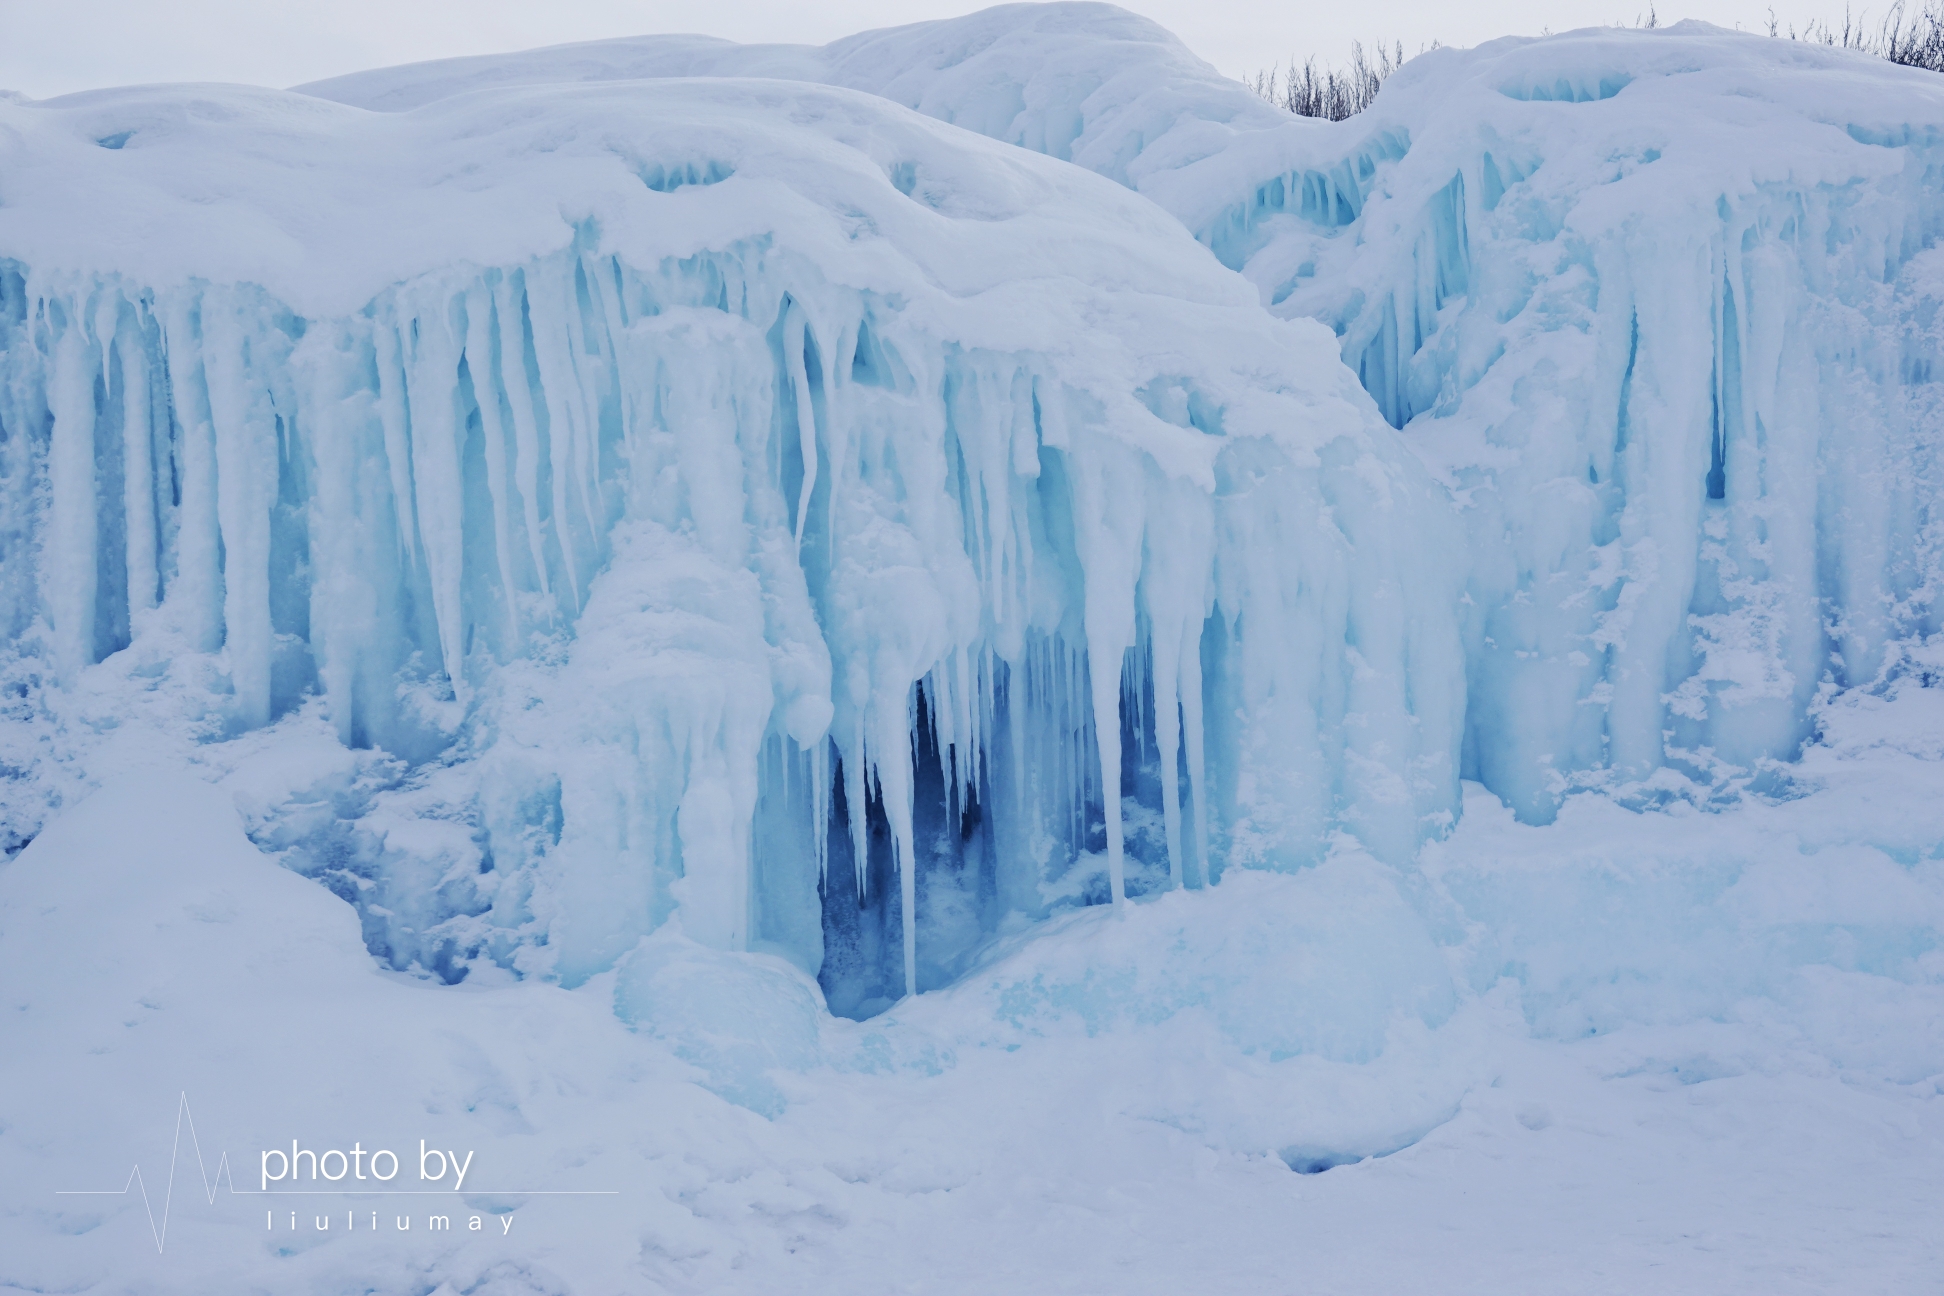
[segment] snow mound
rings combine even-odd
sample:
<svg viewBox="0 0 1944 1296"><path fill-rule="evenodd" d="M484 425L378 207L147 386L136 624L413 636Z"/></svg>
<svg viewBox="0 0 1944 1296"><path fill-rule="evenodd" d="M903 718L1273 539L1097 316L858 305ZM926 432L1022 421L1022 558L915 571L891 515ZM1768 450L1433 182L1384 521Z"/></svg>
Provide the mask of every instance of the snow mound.
<svg viewBox="0 0 1944 1296"><path fill-rule="evenodd" d="M1193 55L1173 34L1149 20L1107 3L1005 4L962 17L865 32L823 46L747 45L694 36L648 36L587 42L509 54L460 58L365 71L295 87L301 94L381 112L401 112L453 97L525 86L693 77L766 77L841 86L870 93L991 138L1067 160L1144 191L1148 180L1223 151L1239 137L1265 131L1306 133L1323 127L1273 108Z"/></svg>

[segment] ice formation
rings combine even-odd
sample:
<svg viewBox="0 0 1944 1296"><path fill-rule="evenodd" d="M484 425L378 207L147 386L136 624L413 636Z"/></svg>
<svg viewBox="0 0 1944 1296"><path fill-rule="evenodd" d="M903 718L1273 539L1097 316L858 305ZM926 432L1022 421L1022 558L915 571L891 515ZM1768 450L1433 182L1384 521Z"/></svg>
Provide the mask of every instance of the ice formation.
<svg viewBox="0 0 1944 1296"><path fill-rule="evenodd" d="M1801 748L1818 687L1869 683L1898 662L1897 642L1938 629L1935 519L1940 211L1937 78L1851 53L1687 24L1654 30L1594 30L1424 54L1389 83L1372 109L1340 125L1291 118L1211 72L1161 28L1106 5L1006 6L962 19L865 34L816 51L643 40L376 71L313 86L316 93L382 108L519 78L663 76L771 66L888 95L936 117L1076 162L1149 195L1255 284L1274 313L1329 322L1363 384L1450 490L1468 530L1466 770L1537 822L1576 786L1621 785L1649 798L1758 780Z"/></svg>
<svg viewBox="0 0 1944 1296"><path fill-rule="evenodd" d="M1649 31L1599 30L1425 54L1387 85L1374 108L1342 125L1287 121L1267 128L1244 92L1196 80L1099 82L1076 100L1089 129L1075 159L1151 195L1254 283L1275 313L1329 322L1364 386L1450 490L1468 529L1466 769L1531 820L1546 821L1571 787L1628 784L1647 797L1756 779L1801 749L1818 687L1867 684L1898 663L1898 642L1938 629L1937 464L1940 153L1932 127L1944 99L1934 77L1852 54L1688 25ZM1071 61L1049 52L1042 67L1013 65L1015 82L1046 85Z"/></svg>
<svg viewBox="0 0 1944 1296"><path fill-rule="evenodd" d="M219 735L324 717L344 747L396 757L385 815L348 779L315 787L259 837L360 905L374 950L458 978L477 958L578 983L672 919L705 946L784 952L853 1013L947 979L993 930L1059 907L1203 882L1229 864L1302 862L1344 827L1396 860L1453 819L1463 692L1456 622L1457 537L1437 488L1339 362L1326 330L1263 315L1249 290L1157 208L1101 179L847 90L719 80L516 89L388 116L282 92L219 88L125 90L5 106L7 197L0 216L8 544L1 610L25 707L117 672L190 694L184 726Z"/></svg>
<svg viewBox="0 0 1944 1296"><path fill-rule="evenodd" d="M1530 819L1548 819L1563 789L1593 780L1731 783L1798 755L1818 688L1869 684L1897 661L1897 642L1938 629L1938 391L1939 149L1920 122L1944 108L1936 77L1817 48L1687 28L1496 44L1464 56L1430 56L1401 76L1343 158L1359 172L1353 221L1279 212L1273 181L1231 217L1237 240L1225 249L1284 311L1331 321L1364 384L1461 502L1469 531L1467 767ZM1313 164L1290 169L1281 187L1292 198Z"/></svg>
<svg viewBox="0 0 1944 1296"><path fill-rule="evenodd" d="M374 950L457 978L478 958L576 980L607 967L672 917L709 946L785 953L849 1013L946 981L1018 919L1214 878L1225 865L1308 861L1339 827L1395 861L1452 822L1462 772L1541 823L1576 786L1699 799L1776 775L1810 733L1818 691L1877 680L1934 629L1938 312L1936 86L1852 55L1695 27L1579 34L1422 56L1350 123L1294 120L1211 72L1157 26L1108 6L1058 3L865 34L819 49L652 37L376 71L283 93L229 89L118 91L7 106L9 197L0 212L6 335L4 615L18 714L61 712L91 670L167 679L193 725L232 734L297 713L327 720L354 759L258 818L259 840L360 904ZM14 749L16 846L105 720Z"/></svg>
<svg viewBox="0 0 1944 1296"><path fill-rule="evenodd" d="M1559 1290L1908 1291L1935 1284L1934 1203L1944 1118L1944 636L1936 632L1939 82L1854 55L1698 28L1573 35L1423 56L1350 123L1293 120L1210 72L1157 27L1107 6L1008 7L802 50L660 37L360 74L298 93L191 86L0 102L0 1175L0 1289L314 1291L1281 1290L1294 1253L1321 1290L1502 1292L1512 1271ZM218 1166L292 1138L477 1150L464 1201L512 1235L268 1227L258 1199L207 1191ZM199 1130L167 1141L186 1092Z"/></svg>

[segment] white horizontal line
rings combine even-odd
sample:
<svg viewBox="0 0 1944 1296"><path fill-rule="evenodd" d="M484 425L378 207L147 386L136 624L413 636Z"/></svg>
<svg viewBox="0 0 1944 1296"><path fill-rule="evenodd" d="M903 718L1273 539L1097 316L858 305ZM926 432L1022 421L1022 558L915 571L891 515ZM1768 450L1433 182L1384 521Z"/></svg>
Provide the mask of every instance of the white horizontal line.
<svg viewBox="0 0 1944 1296"><path fill-rule="evenodd" d="M270 1190L262 1191L231 1189L232 1195L327 1195L350 1196L395 1195L527 1196L540 1195L621 1195L619 1190L496 1190L492 1189L390 1190ZM125 1190L57 1190L55 1195L126 1195Z"/></svg>

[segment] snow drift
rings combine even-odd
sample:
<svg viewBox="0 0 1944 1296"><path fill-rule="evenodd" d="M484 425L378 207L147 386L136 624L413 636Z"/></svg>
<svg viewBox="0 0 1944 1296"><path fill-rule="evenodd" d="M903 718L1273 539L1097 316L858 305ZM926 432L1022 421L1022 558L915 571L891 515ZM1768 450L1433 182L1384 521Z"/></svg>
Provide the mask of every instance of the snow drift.
<svg viewBox="0 0 1944 1296"><path fill-rule="evenodd" d="M1340 825L1396 860L1454 816L1461 710L1453 531L1440 496L1311 323L1279 323L1162 212L1102 180L854 93L770 82L692 81L515 90L384 116L287 93L226 88L125 90L5 106L7 201L0 209L7 553L0 606L23 710L119 676L134 693L186 690L173 724L212 735L266 726L313 699L346 748L390 754L392 789L421 800L376 828L351 781L311 787L258 835L361 906L374 950L458 978L477 957L578 982L672 918L708 946L782 951L853 1012L944 979L1008 917L1208 880L1226 864L1310 860ZM16 781L9 819L26 833L48 777ZM22 765L56 764L29 740Z"/></svg>

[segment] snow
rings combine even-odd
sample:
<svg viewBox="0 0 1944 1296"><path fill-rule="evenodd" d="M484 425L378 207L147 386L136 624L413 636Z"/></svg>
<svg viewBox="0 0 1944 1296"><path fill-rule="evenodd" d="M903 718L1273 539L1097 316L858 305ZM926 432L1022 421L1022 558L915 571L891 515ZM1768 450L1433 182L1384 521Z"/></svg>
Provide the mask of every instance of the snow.
<svg viewBox="0 0 1944 1296"><path fill-rule="evenodd" d="M1937 690L1912 685L1834 708L1804 764L1805 796L1718 813L1632 810L1580 793L1551 826L1525 826L1475 783L1459 829L1414 870L1390 868L1349 843L1301 874L1236 871L1218 888L1066 914L1000 948L956 985L859 1024L820 1012L810 980L775 956L719 954L665 929L613 973L571 990L538 978L447 987L383 972L362 952L352 909L253 850L229 801L257 772L251 759L217 786L157 767L116 775L0 872L0 968L11 1047L0 1058L10 1171L0 1203L4 1280L26 1289L160 1289L563 1291L1082 1290L1275 1287L1295 1265L1331 1290L1380 1292L1430 1282L1442 1290L1922 1291L1939 1260L1928 1196L1944 1134L1938 924L1944 901ZM139 1162L158 1217L179 1092L185 1089L209 1174L225 1151L250 1190L260 1147L404 1147L474 1151L467 1192L435 1209L515 1219L503 1238L452 1236L396 1233L394 1199L357 1199L359 1232L265 1229L257 1203L203 1195L186 1136L160 1257L139 1199L51 1197L52 1189L118 1189ZM618 1198L517 1196L510 1189L620 1190Z"/></svg>
<svg viewBox="0 0 1944 1296"><path fill-rule="evenodd" d="M1101 4L1046 4L864 34L818 49L656 36L363 73L303 88L138 87L36 102L0 94L0 680L0 1288L476 1292L1431 1290L1918 1291L1941 1260L1928 1212L1944 1142L1944 644L1936 614L1939 83L1856 55L1685 25L1433 51L1349 123L1294 120L1216 75L1153 23ZM261 1153L291 1143L471 1153L464 1192L249 1202Z"/></svg>
<svg viewBox="0 0 1944 1296"><path fill-rule="evenodd" d="M372 70L295 87L300 93L380 112L403 112L446 99L518 86L633 81L683 77L758 77L827 84L863 91L983 135L1072 162L1136 188L1192 161L1211 157L1256 132L1307 134L1324 128L1273 108L1220 75L1154 22L1109 4L1077 3L999 5L964 17L862 33L822 47L740 44L697 36L650 36L580 43L507 55L469 57Z"/></svg>

